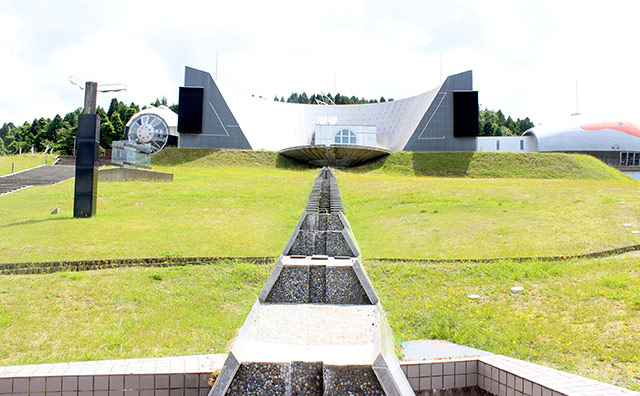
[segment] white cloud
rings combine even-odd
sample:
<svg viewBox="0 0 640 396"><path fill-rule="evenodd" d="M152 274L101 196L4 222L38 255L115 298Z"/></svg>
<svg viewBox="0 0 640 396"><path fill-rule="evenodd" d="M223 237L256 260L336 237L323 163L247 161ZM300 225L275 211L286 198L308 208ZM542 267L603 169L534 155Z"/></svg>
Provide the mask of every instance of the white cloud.
<svg viewBox="0 0 640 396"><path fill-rule="evenodd" d="M66 81L70 74L104 83L127 83L129 92L101 95L100 102L105 107L113 95L124 101L145 104L163 96L176 103L185 64L216 73L216 51L219 55L218 78L223 88L245 94L288 96L291 92L333 91L334 79L339 92L362 97L407 97L435 87L440 82L440 55L445 75L472 69L482 105L519 117L529 116L537 123L575 112L575 83L578 78L581 112L609 116L621 114L638 121L640 79L636 78L637 59L635 21L640 5L630 1L612 0L607 2L538 0L477 2L470 0L435 1L331 0L310 3L291 0L222 2L176 1L94 1L62 0L58 2L10 0L0 19L4 37L0 44L0 121L20 123L38 116L52 117L81 105L83 94Z"/></svg>

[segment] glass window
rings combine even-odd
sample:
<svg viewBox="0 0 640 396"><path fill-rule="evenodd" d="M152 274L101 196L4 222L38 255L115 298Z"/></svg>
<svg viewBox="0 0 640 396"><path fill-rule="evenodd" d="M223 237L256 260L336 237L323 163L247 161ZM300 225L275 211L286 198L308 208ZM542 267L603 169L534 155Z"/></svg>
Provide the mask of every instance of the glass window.
<svg viewBox="0 0 640 396"><path fill-rule="evenodd" d="M349 129L341 129L335 134L334 141L337 144L357 144L357 136L354 131L353 131Z"/></svg>
<svg viewBox="0 0 640 396"><path fill-rule="evenodd" d="M520 140L520 150L524 150L524 141L522 140Z"/></svg>
<svg viewBox="0 0 640 396"><path fill-rule="evenodd" d="M496 150L500 150L500 141L498 140L496 140Z"/></svg>

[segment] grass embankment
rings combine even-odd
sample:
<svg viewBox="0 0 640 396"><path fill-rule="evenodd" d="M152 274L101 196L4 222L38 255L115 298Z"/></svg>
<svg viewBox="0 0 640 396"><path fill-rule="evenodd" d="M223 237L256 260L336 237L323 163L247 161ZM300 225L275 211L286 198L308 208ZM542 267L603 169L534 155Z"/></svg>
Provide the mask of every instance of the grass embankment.
<svg viewBox="0 0 640 396"><path fill-rule="evenodd" d="M97 216L89 219L72 219L73 180L46 187L34 187L0 197L0 262L15 262L185 256L278 256L283 248L304 207L318 169L294 170L278 168L278 156L274 153L225 150L170 150L158 159L154 169L174 173L174 182L99 183ZM378 170L374 172L337 171L338 181L349 219L365 257L428 258L468 258L580 254L640 243L640 236L629 231L640 228L640 199L637 182L625 177L620 180L516 179L487 179L419 177ZM54 208L62 209L59 215L49 215Z"/></svg>
<svg viewBox="0 0 640 396"><path fill-rule="evenodd" d="M640 235L632 234L630 230L640 230L640 200L638 183L631 180L493 179L432 178L339 172L337 176L347 215L365 257L392 258L478 258L564 255L590 252L640 243Z"/></svg>
<svg viewBox="0 0 640 396"><path fill-rule="evenodd" d="M431 264L366 262L365 266L386 310L398 341L416 339L439 338L559 368L640 391L640 257L560 262L515 262ZM162 356L226 352L273 266L241 263L166 268L132 268L57 274L0 277L0 328L3 338L0 348L0 365ZM522 293L514 294L508 289L517 285L525 287ZM479 300L468 299L467 294L480 294Z"/></svg>
<svg viewBox="0 0 640 396"><path fill-rule="evenodd" d="M172 166L187 165L193 167L217 167L224 166L257 167L289 169L312 169L313 167L288 157L283 156L273 151L236 150L220 149L180 149L169 147L152 156L152 165L165 167Z"/></svg>
<svg viewBox="0 0 640 396"><path fill-rule="evenodd" d="M388 156L367 164L348 170L357 173L365 173L372 172L376 173L444 177L499 178L554 179L593 179L624 180L628 177L591 156L575 154L549 153L504 153L482 152L447 152L427 153L395 152Z"/></svg>
<svg viewBox="0 0 640 396"><path fill-rule="evenodd" d="M0 176L7 175L12 173L12 164L13 166L13 171L16 172L42 165L48 164L51 165L55 162L55 156L47 155L46 157L39 153L35 153L33 158L29 152L21 155L6 155L4 156L0 155Z"/></svg>

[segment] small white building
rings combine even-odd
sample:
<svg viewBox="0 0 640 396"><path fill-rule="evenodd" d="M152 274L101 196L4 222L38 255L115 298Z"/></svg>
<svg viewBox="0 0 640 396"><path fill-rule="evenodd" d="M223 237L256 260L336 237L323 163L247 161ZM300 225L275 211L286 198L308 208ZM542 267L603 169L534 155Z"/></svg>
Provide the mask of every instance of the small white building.
<svg viewBox="0 0 640 396"><path fill-rule="evenodd" d="M336 145L354 145L370 147L377 147L376 126L350 125L315 124L314 145L321 145L325 146Z"/></svg>
<svg viewBox="0 0 640 396"><path fill-rule="evenodd" d="M490 137L478 137L477 142L476 151L505 152L537 152L537 142L534 136L492 136Z"/></svg>

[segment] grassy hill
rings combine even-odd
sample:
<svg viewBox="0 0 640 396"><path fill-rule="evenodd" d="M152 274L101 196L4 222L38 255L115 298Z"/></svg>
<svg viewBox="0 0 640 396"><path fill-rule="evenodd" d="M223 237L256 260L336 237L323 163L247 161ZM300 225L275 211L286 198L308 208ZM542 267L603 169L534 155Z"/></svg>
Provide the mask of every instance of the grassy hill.
<svg viewBox="0 0 640 396"><path fill-rule="evenodd" d="M387 156L366 164L346 170L353 173L376 173L400 175L447 177L495 178L583 179L624 180L628 177L591 156L575 154L549 153L442 152L427 153L395 152ZM238 166L245 167L263 167L287 169L309 169L313 167L271 151L234 150L220 149L187 149L167 148L152 157L152 164L159 166L173 166L184 165L200 167Z"/></svg>
<svg viewBox="0 0 640 396"><path fill-rule="evenodd" d="M215 167L228 166L251 167L260 167L290 169L310 169L312 167L288 157L282 156L278 152L272 151L239 150L221 149L195 149L168 147L159 152L152 157L152 165L157 166L176 166L183 165L195 167Z"/></svg>
<svg viewBox="0 0 640 396"><path fill-rule="evenodd" d="M479 152L425 153L397 152L370 163L354 168L353 172L363 173L374 172L408 175L444 177L501 178L574 179L601 179L622 180L628 178L624 174L606 165L597 159L587 155L555 153L507 153Z"/></svg>
<svg viewBox="0 0 640 396"><path fill-rule="evenodd" d="M47 187L34 187L0 197L0 262L11 262L187 256L278 256L303 209L317 171L285 159L272 152L225 150L173 150L154 156L154 169L174 173L174 182L100 183L98 187L98 215L89 219L72 218L73 180ZM390 169L390 164L366 171L364 167L337 171L339 184L349 219L365 257L418 258L465 258L532 256L584 253L639 243L638 235L629 231L640 226L638 183L588 157L576 156L611 175L609 179L557 179L418 177L404 170ZM408 157L409 153L397 153L387 161ZM59 215L49 214L55 207L62 209ZM437 158L439 153L425 156Z"/></svg>

